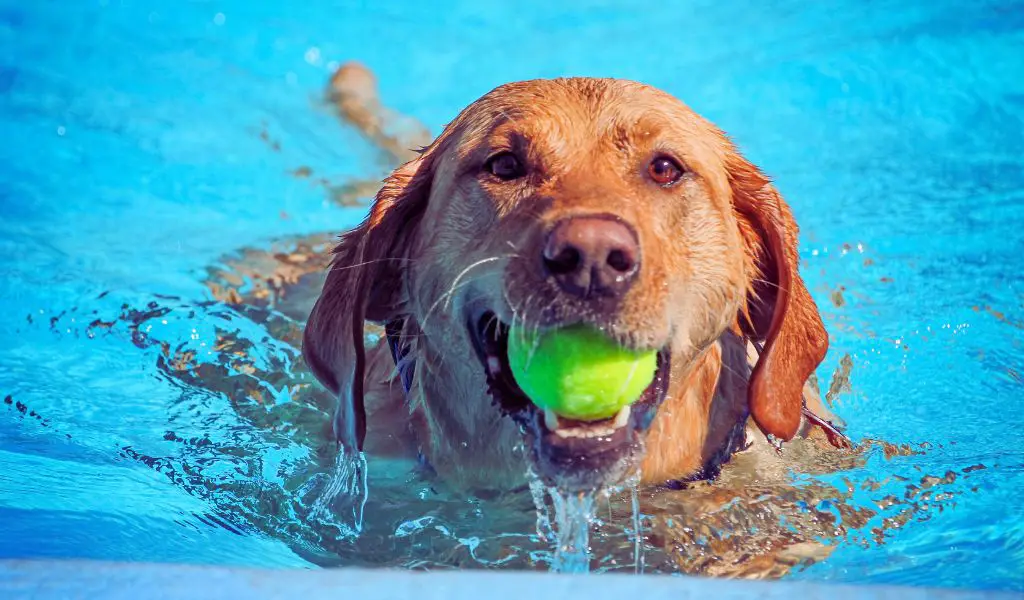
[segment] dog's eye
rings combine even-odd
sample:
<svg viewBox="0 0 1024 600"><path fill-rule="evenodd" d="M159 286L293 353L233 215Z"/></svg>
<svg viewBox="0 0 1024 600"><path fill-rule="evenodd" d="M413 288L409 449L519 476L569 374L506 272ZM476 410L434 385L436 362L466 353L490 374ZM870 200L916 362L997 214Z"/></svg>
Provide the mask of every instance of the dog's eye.
<svg viewBox="0 0 1024 600"><path fill-rule="evenodd" d="M648 166L648 174L653 181L658 184L664 186L670 185L678 181L681 177L683 173L683 169L677 162L670 158L664 156L660 156L652 160Z"/></svg>
<svg viewBox="0 0 1024 600"><path fill-rule="evenodd" d="M485 168L488 172L502 180L506 181L516 179L525 175L525 170L518 158L512 152L502 152L490 158L485 165Z"/></svg>

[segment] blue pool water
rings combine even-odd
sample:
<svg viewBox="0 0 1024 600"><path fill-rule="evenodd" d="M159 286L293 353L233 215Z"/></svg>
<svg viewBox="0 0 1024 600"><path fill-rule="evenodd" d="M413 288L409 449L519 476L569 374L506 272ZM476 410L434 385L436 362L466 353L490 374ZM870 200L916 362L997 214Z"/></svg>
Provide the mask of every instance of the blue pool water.
<svg viewBox="0 0 1024 600"><path fill-rule="evenodd" d="M366 209L330 203L324 189L290 173L302 166L335 182L380 173L378 154L320 102L323 84L337 62L358 58L378 73L385 102L438 131L461 107L501 82L541 76L602 75L642 80L671 92L723 127L775 180L801 222L805 274L834 339L819 376L825 383L847 355L853 364L849 389L838 394L836 408L855 439L880 439L927 450L912 456L869 455L864 465L822 479L883 482L880 489L858 492L859 503L881 509L891 494L917 502L913 518L888 522L877 540L868 526L833 539L832 555L789 576L817 580L1024 590L1024 358L1024 3L1009 1L694 2L651 4L628 2L420 3L223 1L167 3L115 0L28 3L0 0L0 366L0 457L0 557L58 557L302 567L318 565L501 566L500 552L483 555L487 543L525 549L532 524L523 509L442 496L404 465L372 464L366 542L340 542L296 517L306 475L321 467L317 428L324 406L294 407L291 389L268 374L260 383L270 399L257 413L226 390L169 375L158 345L208 353L220 331L252 344L259 374L291 372L295 349L267 334L274 318L215 303L204 281L207 269L244 248L265 248L281 237L338 232L358 221ZM945 494L919 498L908 487L951 473Z"/></svg>

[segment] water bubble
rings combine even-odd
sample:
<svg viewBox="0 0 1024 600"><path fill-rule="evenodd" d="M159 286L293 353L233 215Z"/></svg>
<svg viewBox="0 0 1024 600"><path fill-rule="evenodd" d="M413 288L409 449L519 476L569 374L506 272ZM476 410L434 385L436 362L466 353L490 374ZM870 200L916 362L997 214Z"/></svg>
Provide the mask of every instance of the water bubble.
<svg viewBox="0 0 1024 600"><path fill-rule="evenodd" d="M216 25L221 26L225 24L226 18L225 14L218 11L213 18L213 23Z"/></svg>

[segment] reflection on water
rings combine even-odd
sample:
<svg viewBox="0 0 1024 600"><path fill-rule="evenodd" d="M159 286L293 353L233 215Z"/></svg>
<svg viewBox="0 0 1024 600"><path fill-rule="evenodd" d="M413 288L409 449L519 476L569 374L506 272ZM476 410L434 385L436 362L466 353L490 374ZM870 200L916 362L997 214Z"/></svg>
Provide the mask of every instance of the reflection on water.
<svg viewBox="0 0 1024 600"><path fill-rule="evenodd" d="M248 250L209 271L208 287L222 300L201 303L160 296L140 309L125 305L113 313L70 309L45 324L60 335L113 339L148 355L160 376L180 390L179 400L169 406L164 445L143 449L127 445L120 449L122 457L148 466L216 509L201 518L240 536L257 531L281 540L306 560L325 566L348 565L390 566L417 569L498 567L570 571L674 572L745 577L777 577L823 560L839 545L883 545L890 533L946 509L971 488L970 477L984 465L968 465L937 473L926 473L912 461L930 449L863 440L856 452L838 452L822 438L814 437L787 445L784 459L755 447L736 456L716 482L695 483L682 490L648 490L627 486L613 495L564 496L535 483L528 492L492 499L465 498L449 492L411 461L342 456L327 435L331 400L306 371L300 355L301 319L313 297L304 287L315 284L324 264L318 240L286 240L267 252ZM7 408L48 427L46 417L8 396ZM829 386L829 398L845 386L851 366L846 360ZM864 473L888 472L881 480Z"/></svg>

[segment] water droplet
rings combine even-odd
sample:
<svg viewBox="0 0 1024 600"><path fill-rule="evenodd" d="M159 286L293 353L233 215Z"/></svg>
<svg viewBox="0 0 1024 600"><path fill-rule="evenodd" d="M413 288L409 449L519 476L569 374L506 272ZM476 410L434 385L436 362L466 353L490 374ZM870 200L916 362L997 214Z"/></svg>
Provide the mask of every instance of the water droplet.
<svg viewBox="0 0 1024 600"><path fill-rule="evenodd" d="M217 12L213 18L213 24L220 26L225 25L226 17L223 13Z"/></svg>

